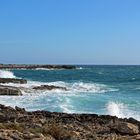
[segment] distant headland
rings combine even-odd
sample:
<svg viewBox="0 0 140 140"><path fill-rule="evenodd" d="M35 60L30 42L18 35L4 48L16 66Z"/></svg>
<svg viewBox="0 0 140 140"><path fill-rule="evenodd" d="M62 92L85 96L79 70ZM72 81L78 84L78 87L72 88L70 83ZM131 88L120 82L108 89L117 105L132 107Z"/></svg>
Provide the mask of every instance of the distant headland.
<svg viewBox="0 0 140 140"><path fill-rule="evenodd" d="M48 65L42 64L44 65L38 64L0 64L0 69L76 69L76 66L72 65Z"/></svg>

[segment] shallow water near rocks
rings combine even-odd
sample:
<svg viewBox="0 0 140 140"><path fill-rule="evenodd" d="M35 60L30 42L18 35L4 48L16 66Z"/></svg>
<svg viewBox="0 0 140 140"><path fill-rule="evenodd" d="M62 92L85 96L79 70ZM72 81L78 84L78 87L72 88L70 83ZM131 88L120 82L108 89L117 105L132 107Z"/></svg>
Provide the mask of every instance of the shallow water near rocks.
<svg viewBox="0 0 140 140"><path fill-rule="evenodd" d="M9 78L16 78L16 77L25 79L29 80L27 84L23 84L22 87L29 88L33 86L45 85L52 85L66 87L69 91L58 90L29 92L22 90L23 96L14 97L8 96L0 96L0 103L6 105L23 107L30 111L37 110L45 110L53 112L80 113L91 113L104 114L115 115L119 117L132 117L136 119L140 120L140 66L77 66L77 69L73 70L50 70L46 69L40 70L18 70L6 71L0 70L0 77ZM5 84L8 85L20 87L22 85L16 84Z"/></svg>

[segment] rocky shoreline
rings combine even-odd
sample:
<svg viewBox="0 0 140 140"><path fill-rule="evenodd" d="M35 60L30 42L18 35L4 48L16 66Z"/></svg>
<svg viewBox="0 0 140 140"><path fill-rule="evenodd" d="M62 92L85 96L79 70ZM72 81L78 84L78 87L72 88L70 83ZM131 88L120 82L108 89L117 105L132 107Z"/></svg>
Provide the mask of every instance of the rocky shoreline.
<svg viewBox="0 0 140 140"><path fill-rule="evenodd" d="M22 79L8 78L0 78L0 83L5 84L6 83L10 83L23 84L27 84L27 80Z"/></svg>
<svg viewBox="0 0 140 140"><path fill-rule="evenodd" d="M22 95L22 93L20 89L20 88L12 86L3 85L3 84L7 84L11 83L14 84L18 84L22 85L23 84L27 84L27 80L22 79L8 78L0 78L0 96L3 95L14 96L18 96Z"/></svg>
<svg viewBox="0 0 140 140"><path fill-rule="evenodd" d="M3 140L140 140L140 122L132 118L126 119L120 119L114 116L104 115L100 116L96 114L70 114L53 112L43 111L39 111L29 112L22 108L17 107L13 108L2 105L0 105L0 139ZM22 94L21 90L30 90L33 92L39 89L42 93L42 90L62 90L66 91L69 90L65 87L61 87L52 85L46 85L36 86L34 85L30 88L25 89L22 85L27 83L27 81L23 79L7 78L0 78L0 95L15 96L21 96ZM17 84L20 86L18 87L4 85L8 83Z"/></svg>
<svg viewBox="0 0 140 140"><path fill-rule="evenodd" d="M4 95L13 96L18 96L22 95L22 93L20 89L16 87L10 86L6 86L0 85L0 95Z"/></svg>
<svg viewBox="0 0 140 140"><path fill-rule="evenodd" d="M76 69L76 66L70 65L38 65L30 64L32 65L22 64L0 64L0 69Z"/></svg>
<svg viewBox="0 0 140 140"><path fill-rule="evenodd" d="M5 140L21 140L25 139L30 140L139 140L140 138L140 122L136 120L131 118L129 119L120 119L116 117L103 115L100 116L95 114L72 114L60 113L44 111L39 111L29 112L25 111L25 109L17 107L14 108L5 106L4 105L0 105L0 139Z"/></svg>
<svg viewBox="0 0 140 140"><path fill-rule="evenodd" d="M65 87L56 86L52 85L48 85L34 86L34 85L31 87L26 88L22 86L24 84L26 85L27 84L27 80L23 79L7 78L0 78L0 97L1 95L16 96L21 96L22 94L21 90L31 92L40 91L38 90L42 91L46 91L57 90L61 90L66 91L69 90ZM13 84L17 84L21 86L18 87L12 86L8 86L4 84L9 84L9 83Z"/></svg>

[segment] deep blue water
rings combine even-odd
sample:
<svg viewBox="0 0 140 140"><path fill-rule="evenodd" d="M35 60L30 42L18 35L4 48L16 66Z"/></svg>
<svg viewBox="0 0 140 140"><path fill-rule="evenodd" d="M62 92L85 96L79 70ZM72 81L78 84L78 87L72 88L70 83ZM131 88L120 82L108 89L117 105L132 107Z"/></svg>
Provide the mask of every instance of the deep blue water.
<svg viewBox="0 0 140 140"><path fill-rule="evenodd" d="M6 104L14 106L17 105L21 107L25 107L28 110L44 110L61 112L76 113L92 113L105 114L116 115L119 117L133 117L140 120L140 66L76 66L79 68L75 70L12 70L13 74L17 77L23 78L28 80L28 85L30 86L34 84L38 85L45 84L55 85L59 86L63 86L69 89L69 92L61 91L52 91L50 92L44 91L36 93L30 93L23 91L24 95L21 97L0 97L0 102Z"/></svg>

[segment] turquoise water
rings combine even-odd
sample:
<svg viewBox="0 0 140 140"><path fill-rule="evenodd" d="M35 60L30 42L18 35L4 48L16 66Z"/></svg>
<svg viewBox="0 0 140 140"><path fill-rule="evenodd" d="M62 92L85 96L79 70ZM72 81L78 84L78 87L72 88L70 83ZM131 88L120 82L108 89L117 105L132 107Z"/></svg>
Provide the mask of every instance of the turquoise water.
<svg viewBox="0 0 140 140"><path fill-rule="evenodd" d="M68 87L68 91L54 90L49 92L47 91L38 92L34 92L22 91L24 95L20 97L16 97L0 96L0 103L13 106L17 105L17 106L26 108L28 110L45 110L54 112L81 113L91 113L104 114L115 115L119 117L133 117L140 120L140 66L77 66L77 70L13 70L11 74L13 76L23 78L28 80L28 84L23 86L27 87L31 87L34 85L41 85L45 84Z"/></svg>

